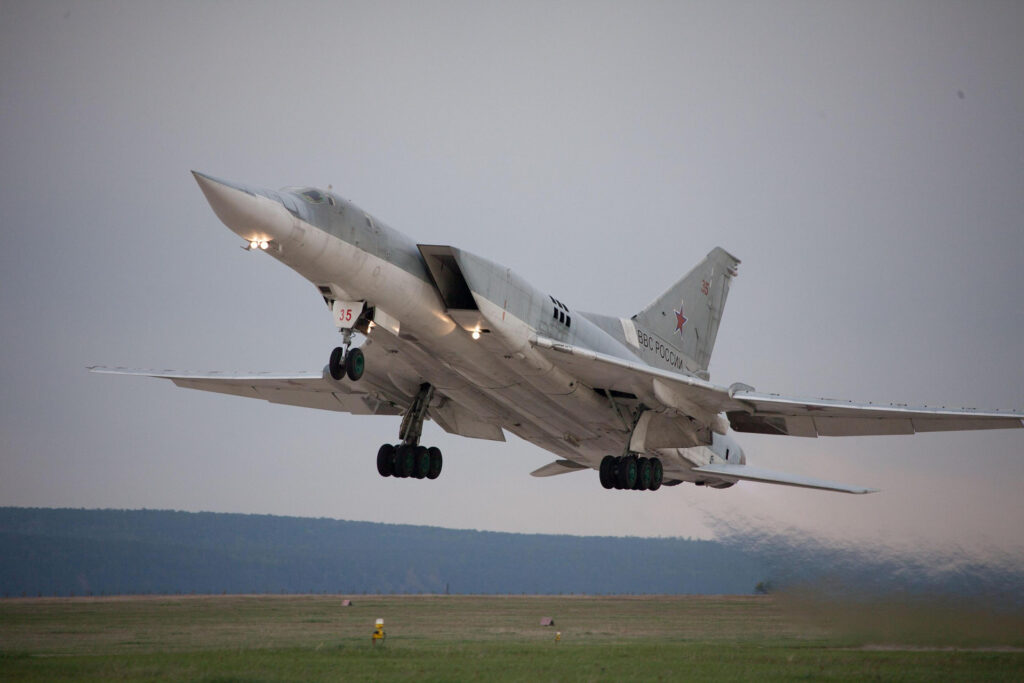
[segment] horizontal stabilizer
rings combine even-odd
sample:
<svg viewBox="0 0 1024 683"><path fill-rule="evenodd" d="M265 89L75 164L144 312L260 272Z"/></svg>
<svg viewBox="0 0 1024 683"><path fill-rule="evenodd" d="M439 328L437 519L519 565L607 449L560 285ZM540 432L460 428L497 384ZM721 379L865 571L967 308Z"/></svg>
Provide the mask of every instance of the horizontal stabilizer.
<svg viewBox="0 0 1024 683"><path fill-rule="evenodd" d="M589 469L588 467L569 460L560 459L546 465L532 472L530 476L539 477L546 477L551 476Z"/></svg>
<svg viewBox="0 0 1024 683"><path fill-rule="evenodd" d="M745 480L758 482L857 494L875 493L878 489L872 489L808 477L778 472L737 464L716 463L694 468L693 472L709 474L731 480Z"/></svg>

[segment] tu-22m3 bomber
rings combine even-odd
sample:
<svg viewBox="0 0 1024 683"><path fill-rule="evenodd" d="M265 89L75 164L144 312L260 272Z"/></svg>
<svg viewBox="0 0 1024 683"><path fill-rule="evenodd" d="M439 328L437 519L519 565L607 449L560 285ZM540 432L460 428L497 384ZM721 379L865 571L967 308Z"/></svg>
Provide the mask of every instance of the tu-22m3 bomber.
<svg viewBox="0 0 1024 683"><path fill-rule="evenodd" d="M275 258L312 283L342 335L342 343L326 356L322 372L229 374L92 368L95 372L163 377L182 387L355 414L401 416L396 442L381 445L375 460L379 475L435 479L442 471L442 452L420 444L424 420L431 419L448 432L470 438L503 441L506 430L559 457L531 474L540 477L595 469L604 488L649 491L685 482L722 489L744 480L851 493L869 493L872 489L752 467L731 432L810 437L912 434L916 432L1021 428L1024 411L929 408L778 396L738 383L725 386L711 383L707 370L732 279L740 260L718 247L651 304L627 318L578 311L520 278L511 269L450 245L419 244L334 193L312 188L261 189L193 172L216 216L254 251Z"/></svg>

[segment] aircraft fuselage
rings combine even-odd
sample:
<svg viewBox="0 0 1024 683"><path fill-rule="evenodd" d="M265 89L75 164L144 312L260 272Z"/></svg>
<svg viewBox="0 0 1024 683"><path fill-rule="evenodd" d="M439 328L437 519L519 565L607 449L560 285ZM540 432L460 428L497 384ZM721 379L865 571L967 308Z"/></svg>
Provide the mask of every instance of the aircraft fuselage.
<svg viewBox="0 0 1024 683"><path fill-rule="evenodd" d="M641 354L627 342L628 320L605 319L602 326L527 282L507 268L461 250L450 250L441 256L457 266L472 300L445 301L421 246L345 199L315 190L312 197L285 190L275 193L196 176L220 220L246 241L268 244L264 251L314 284L326 300L360 301L400 323L399 334L373 327L365 331L371 341L394 353L395 362L411 358L405 373L394 373L395 388L410 397L420 383L428 383L463 405L472 405L477 416L543 448L595 468L605 455L626 453L637 406L582 384L546 359L530 342L538 336L642 363ZM659 449L667 479L708 481L709 477L689 474L691 467L719 461L741 462L742 450L727 435L713 434L706 445L682 449ZM419 374L418 381L409 381L410 374Z"/></svg>

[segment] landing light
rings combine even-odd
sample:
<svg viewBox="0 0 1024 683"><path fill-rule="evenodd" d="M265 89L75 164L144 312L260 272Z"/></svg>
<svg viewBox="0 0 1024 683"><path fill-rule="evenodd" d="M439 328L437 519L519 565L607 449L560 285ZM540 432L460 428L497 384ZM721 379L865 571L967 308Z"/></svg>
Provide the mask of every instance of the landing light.
<svg viewBox="0 0 1024 683"><path fill-rule="evenodd" d="M255 249L259 247L259 242L254 240L255 241L250 241L249 244L250 249Z"/></svg>
<svg viewBox="0 0 1024 683"><path fill-rule="evenodd" d="M259 248L262 250L267 250L269 246L269 242L266 240L264 240L259 243Z"/></svg>
<svg viewBox="0 0 1024 683"><path fill-rule="evenodd" d="M479 330L480 329L474 329L471 334L471 335L474 340L478 340L480 338L481 334Z"/></svg>

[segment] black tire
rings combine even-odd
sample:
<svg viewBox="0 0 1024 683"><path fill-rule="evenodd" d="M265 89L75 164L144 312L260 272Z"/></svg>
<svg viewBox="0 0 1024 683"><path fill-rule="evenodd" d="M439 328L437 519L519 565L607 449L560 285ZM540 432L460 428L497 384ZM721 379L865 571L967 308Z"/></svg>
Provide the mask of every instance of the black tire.
<svg viewBox="0 0 1024 683"><path fill-rule="evenodd" d="M656 491L662 486L664 473L663 469L663 465L660 458L652 458L651 461L652 476L649 488L650 491Z"/></svg>
<svg viewBox="0 0 1024 683"><path fill-rule="evenodd" d="M429 470L427 474L427 478L432 480L438 478L442 470L443 463L443 459L441 451L435 447L428 448L429 460Z"/></svg>
<svg viewBox="0 0 1024 683"><path fill-rule="evenodd" d="M346 373L350 380L357 381L363 376L365 368L365 358L363 352L358 348L352 348L345 358L344 364Z"/></svg>
<svg viewBox="0 0 1024 683"><path fill-rule="evenodd" d="M614 480L615 462L616 459L613 456L607 455L601 461L599 469L599 477L602 487L606 489L612 489L615 484Z"/></svg>
<svg viewBox="0 0 1024 683"><path fill-rule="evenodd" d="M392 475L396 478L401 478L401 472L398 451L399 445L396 444L392 459Z"/></svg>
<svg viewBox="0 0 1024 683"><path fill-rule="evenodd" d="M380 448L377 455L377 467L379 474L383 477L391 476L394 472L394 463L395 447L390 444L383 444Z"/></svg>
<svg viewBox="0 0 1024 683"><path fill-rule="evenodd" d="M618 468L618 483L621 489L629 490L633 489L636 483L637 475L637 458L634 456L623 456Z"/></svg>
<svg viewBox="0 0 1024 683"><path fill-rule="evenodd" d="M651 460L645 457L638 458L638 472L636 489L641 491L648 490L651 484L653 474L653 470Z"/></svg>
<svg viewBox="0 0 1024 683"><path fill-rule="evenodd" d="M394 470L395 476L402 478L408 478L413 472L415 468L416 456L416 447L404 444L396 447L395 466Z"/></svg>
<svg viewBox="0 0 1024 683"><path fill-rule="evenodd" d="M415 450L415 468L412 474L416 479L423 479L427 477L430 469L430 457L428 449L422 446L418 446Z"/></svg>
<svg viewBox="0 0 1024 683"><path fill-rule="evenodd" d="M328 367L331 377L335 380L341 381L345 375L344 350L342 347L335 347L330 355Z"/></svg>

